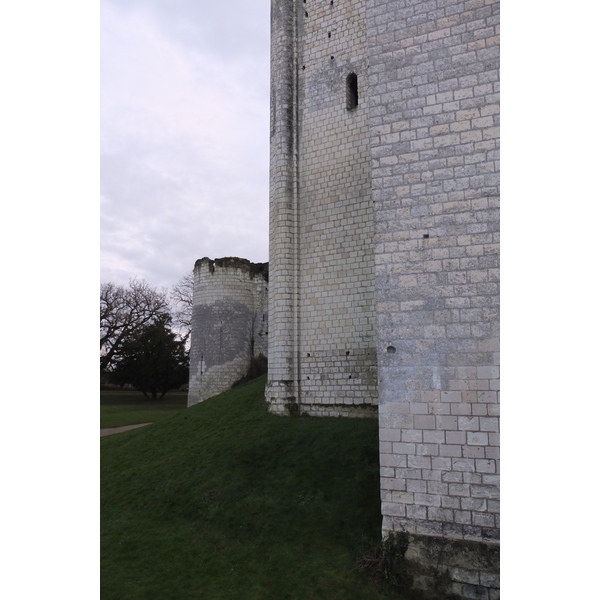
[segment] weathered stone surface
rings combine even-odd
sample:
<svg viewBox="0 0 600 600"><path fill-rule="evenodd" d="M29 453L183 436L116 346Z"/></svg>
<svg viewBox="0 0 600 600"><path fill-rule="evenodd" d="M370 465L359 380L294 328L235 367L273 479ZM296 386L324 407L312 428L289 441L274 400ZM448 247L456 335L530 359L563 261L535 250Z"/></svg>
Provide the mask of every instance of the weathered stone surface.
<svg viewBox="0 0 600 600"><path fill-rule="evenodd" d="M491 592L499 589L500 544L488 543L421 535L411 535L408 549L405 556L411 566L411 570L415 575L415 588L438 594L455 594L462 598L489 598ZM444 596L434 594L432 597L438 598Z"/></svg>
<svg viewBox="0 0 600 600"><path fill-rule="evenodd" d="M304 3L289 1L272 2L271 143L270 230L271 257L270 308L271 332L267 396L273 412L286 413L290 401L303 414L331 416L376 416L377 380L375 344L373 234L368 123L365 6L362 2L316 2ZM347 77L355 73L358 84L358 105L348 109Z"/></svg>
<svg viewBox="0 0 600 600"><path fill-rule="evenodd" d="M230 257L215 260L204 258L196 262L194 272L193 312L190 357L190 375L188 399L188 407L230 388L232 384L246 375L252 358L261 355L268 356L268 264L254 264L244 259Z"/></svg>

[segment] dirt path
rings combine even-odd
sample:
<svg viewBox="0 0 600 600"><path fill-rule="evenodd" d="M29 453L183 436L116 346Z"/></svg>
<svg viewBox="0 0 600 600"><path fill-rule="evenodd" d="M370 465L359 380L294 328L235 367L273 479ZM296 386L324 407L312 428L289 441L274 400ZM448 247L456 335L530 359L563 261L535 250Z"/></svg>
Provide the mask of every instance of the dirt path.
<svg viewBox="0 0 600 600"><path fill-rule="evenodd" d="M119 427L100 429L100 437L102 437L119 433L131 430L152 424L150 423L141 423L143 424L138 424Z"/></svg>

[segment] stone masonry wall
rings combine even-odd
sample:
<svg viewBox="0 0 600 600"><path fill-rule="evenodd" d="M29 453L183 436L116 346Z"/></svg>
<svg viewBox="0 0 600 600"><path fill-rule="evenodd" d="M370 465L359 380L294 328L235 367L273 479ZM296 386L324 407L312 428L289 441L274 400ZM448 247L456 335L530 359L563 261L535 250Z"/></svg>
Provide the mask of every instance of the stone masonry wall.
<svg viewBox="0 0 600 600"><path fill-rule="evenodd" d="M284 223L276 217L281 211L272 186L272 215L271 245L278 248L290 238L294 255L287 266L292 275L283 281L284 286L271 282L271 306L286 292L294 310L283 317L294 319L289 360L293 366L293 384L282 400L267 390L273 412L285 412L291 400L296 409L305 414L363 416L376 414L377 384L375 348L372 222L367 99L368 89L364 3L281 0L272 4L274 15L286 14L290 61L272 72L273 97L277 98L291 85L293 116L274 111L275 131L286 130L292 150L289 173L291 219ZM349 109L347 105L347 77L353 73L358 81L358 105ZM270 389L284 388L270 368ZM270 362L280 356L280 348L272 344ZM273 38L277 40L282 21L275 21ZM272 167L282 159L277 150L272 157ZM272 322L274 331L286 326L278 320ZM288 81L291 67L294 81Z"/></svg>
<svg viewBox="0 0 600 600"><path fill-rule="evenodd" d="M383 532L407 531L424 539L437 537L478 542L480 548L498 546L499 536L499 2L487 0L367 0L371 169L373 186L376 310L377 314L381 483ZM471 598L499 598L497 572L453 567L455 593Z"/></svg>
<svg viewBox="0 0 600 600"><path fill-rule="evenodd" d="M382 533L407 532L412 536L407 557L422 568L415 585L432 589L436 570L450 574L450 592L464 598L497 599L499 559L499 2L495 0L272 0L270 249L271 260L269 374L266 394L272 411L284 415L296 411L317 415L364 415L379 412ZM351 74L358 82L358 104L352 101Z"/></svg>
<svg viewBox="0 0 600 600"><path fill-rule="evenodd" d="M233 383L246 375L252 357L268 353L267 335L268 331L268 265L251 263L245 259L231 258L215 259L203 258L195 263L194 273L193 311L190 356L190 373L188 407L230 388Z"/></svg>

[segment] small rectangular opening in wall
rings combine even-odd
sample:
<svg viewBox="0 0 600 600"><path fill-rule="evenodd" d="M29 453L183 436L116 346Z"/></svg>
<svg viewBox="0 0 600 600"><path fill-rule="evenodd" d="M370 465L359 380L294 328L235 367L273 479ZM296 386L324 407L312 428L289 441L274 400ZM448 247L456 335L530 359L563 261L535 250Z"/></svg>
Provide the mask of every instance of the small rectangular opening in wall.
<svg viewBox="0 0 600 600"><path fill-rule="evenodd" d="M346 83L346 92L347 110L352 110L356 108L358 104L358 88L357 77L356 73L351 73L347 76Z"/></svg>

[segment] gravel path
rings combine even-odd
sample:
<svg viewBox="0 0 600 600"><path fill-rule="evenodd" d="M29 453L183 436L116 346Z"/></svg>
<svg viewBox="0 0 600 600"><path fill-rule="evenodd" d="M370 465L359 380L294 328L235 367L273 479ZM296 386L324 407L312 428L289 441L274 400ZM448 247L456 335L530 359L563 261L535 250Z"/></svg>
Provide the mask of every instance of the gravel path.
<svg viewBox="0 0 600 600"><path fill-rule="evenodd" d="M138 424L119 427L100 429L100 437L102 437L119 433L131 430L152 424L150 423L141 423L143 424Z"/></svg>

